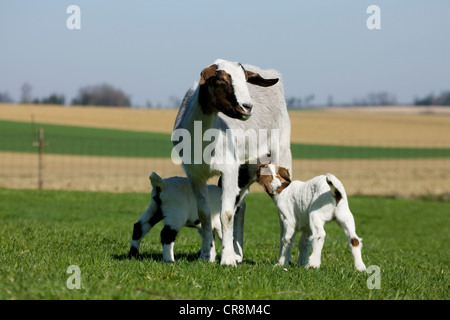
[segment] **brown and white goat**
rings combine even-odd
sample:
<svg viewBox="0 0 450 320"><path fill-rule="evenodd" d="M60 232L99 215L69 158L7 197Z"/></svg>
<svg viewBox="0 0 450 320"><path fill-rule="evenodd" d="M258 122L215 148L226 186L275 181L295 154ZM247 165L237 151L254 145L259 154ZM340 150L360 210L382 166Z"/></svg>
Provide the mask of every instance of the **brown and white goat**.
<svg viewBox="0 0 450 320"><path fill-rule="evenodd" d="M286 106L280 74L274 70L262 70L256 67L218 59L200 73L200 83L194 85L185 95L176 119L172 136L175 151L182 159L183 167L191 184L197 203L200 221L205 231L200 259L215 261L215 253L210 249L212 241L211 221L206 180L215 175L222 175L222 197L221 220L223 234L221 264L234 266L243 260L242 254L235 251L234 226L243 225L243 218L236 210L248 193L250 185L255 181L259 162L273 160L291 169L292 161L290 149L290 121Z"/></svg>

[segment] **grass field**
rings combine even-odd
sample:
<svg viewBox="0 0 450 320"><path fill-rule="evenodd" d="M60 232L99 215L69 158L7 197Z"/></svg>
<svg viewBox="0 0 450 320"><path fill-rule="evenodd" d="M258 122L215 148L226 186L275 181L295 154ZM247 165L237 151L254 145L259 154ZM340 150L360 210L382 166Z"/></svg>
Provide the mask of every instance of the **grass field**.
<svg viewBox="0 0 450 320"><path fill-rule="evenodd" d="M407 147L423 147L450 148L450 107L420 107L414 106L390 107L364 107L330 108L321 110L303 111L290 111L291 127L291 142L303 144L376 146ZM176 115L178 110L114 108L90 107L68 107L41 105L0 104L0 120L6 120L31 123L32 118L37 123L103 128L162 133L171 133Z"/></svg>
<svg viewBox="0 0 450 320"><path fill-rule="evenodd" d="M163 225L158 225L143 241L141 248L143 260L126 260L133 225L149 202L148 174L153 170L164 176L183 175L182 169L170 162L170 135L177 110L135 110L118 108L64 107L2 104L0 108L0 229L0 299L212 299L217 300L244 299L449 299L449 266L450 202L355 196L350 197L350 204L356 220L358 235L364 238L363 259L367 266L376 265L381 269L381 289L367 289L368 273L356 273L343 233L334 222L326 226L327 235L320 270L307 270L298 266L276 267L279 241L279 223L274 204L265 193L251 193L247 200L244 249L244 262L235 269L198 261L196 255L201 241L195 230L184 228L178 236L175 247L175 264L163 263L159 234ZM412 109L384 113L363 108L350 112L337 110L304 112L291 111L292 132L293 172L295 178L304 180L326 172L333 172L343 181L349 194L374 194L393 196L445 198L449 194L448 183L450 171L450 119L448 112ZM45 187L59 190L27 190L36 187L37 166L37 149L31 145L39 127L45 128L45 140L50 144L45 147L44 170ZM81 270L81 290L67 289L67 267L77 265ZM148 191L144 193L119 193L67 191L61 189L125 191ZM25 190L2 189L1 185L8 188L20 188ZM294 247L294 261L299 251Z"/></svg>
<svg viewBox="0 0 450 320"><path fill-rule="evenodd" d="M363 259L367 266L378 265L381 271L381 289L368 290L367 283L369 274L356 272L342 231L332 222L326 226L327 236L322 257L322 267L318 270L307 270L297 266L273 267L277 260L279 237L279 225L275 207L266 194L252 194L248 197L245 227L244 262L236 268L222 267L217 263L213 264L197 261L195 253L199 248L200 239L195 230L184 228L178 236L175 247L175 264L162 263L162 250L159 239L161 225L157 225L143 241L141 247L143 260L126 260L133 224L148 204L150 194L134 193L97 193L66 191L45 191L0 189L0 249L0 299L217 299L449 299L449 249L450 203L446 202L393 199L370 197L351 197L349 201L356 220L358 235L364 238ZM81 268L81 290L69 290L65 284L69 276L65 271L72 264ZM294 249L294 258L299 253Z"/></svg>
<svg viewBox="0 0 450 320"><path fill-rule="evenodd" d="M57 154L103 156L130 157L157 157L170 158L172 147L170 134L86 127L68 126L37 123L34 128L43 128L45 132L45 139L49 143L45 153ZM291 148L293 159L361 159L418 158L443 158L450 157L450 148L429 148L357 146L309 144L292 143ZM30 123L23 122L5 121L0 120L0 133L3 138L0 142L0 151L29 152L36 152L36 148L32 147L33 127Z"/></svg>

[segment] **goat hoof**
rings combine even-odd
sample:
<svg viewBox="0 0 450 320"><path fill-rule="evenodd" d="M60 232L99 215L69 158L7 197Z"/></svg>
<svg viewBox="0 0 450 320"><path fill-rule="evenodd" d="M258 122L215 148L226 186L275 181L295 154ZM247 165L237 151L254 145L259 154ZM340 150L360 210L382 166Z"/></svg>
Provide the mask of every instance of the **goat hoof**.
<svg viewBox="0 0 450 320"><path fill-rule="evenodd" d="M199 259L200 260L208 262L210 262L211 258L209 254L200 254Z"/></svg>
<svg viewBox="0 0 450 320"><path fill-rule="evenodd" d="M221 265L226 265L235 267L237 266L237 262L235 257L233 256L229 256L231 257L226 258L228 257L222 257L221 261Z"/></svg>

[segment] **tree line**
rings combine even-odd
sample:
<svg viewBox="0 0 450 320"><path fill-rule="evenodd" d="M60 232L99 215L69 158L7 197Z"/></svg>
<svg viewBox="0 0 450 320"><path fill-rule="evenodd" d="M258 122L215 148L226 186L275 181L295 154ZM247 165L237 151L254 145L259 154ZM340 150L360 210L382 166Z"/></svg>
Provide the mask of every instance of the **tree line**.
<svg viewBox="0 0 450 320"><path fill-rule="evenodd" d="M105 83L103 84L85 86L80 88L76 96L71 100L70 105L89 106L127 107L131 107L131 98L121 90ZM41 104L47 104L62 105L66 104L66 99L63 94L53 93L46 97L40 99L32 96L32 88L30 84L24 83L21 87L21 92L20 103ZM9 103L14 102L7 92L0 92L0 102L7 102Z"/></svg>
<svg viewBox="0 0 450 320"><path fill-rule="evenodd" d="M105 83L101 84L84 86L79 89L77 95L70 101L69 105L88 106L127 107L132 107L131 97L123 91L108 84ZM332 95L328 96L326 106L382 106L397 105L396 95L383 91L381 92L372 92L361 98L356 98L350 103L344 103L338 104L334 103ZM21 87L21 92L20 103L66 105L66 98L63 94L53 93L46 97L40 98L33 98L31 85L25 82ZM424 97L414 99L414 105L421 106L430 106L434 105L441 106L450 106L450 90L444 91L437 95L429 94ZM315 95L310 94L303 97L286 97L286 104L289 109L307 108L314 105ZM175 96L170 96L168 107L178 108L182 101ZM8 93L0 91L0 102L10 103L14 102ZM145 107L150 108L154 107L148 100ZM155 107L162 107L159 104Z"/></svg>
<svg viewBox="0 0 450 320"><path fill-rule="evenodd" d="M326 106L386 106L397 105L398 103L395 95L385 91L380 92L370 92L365 97L359 98L355 98L349 103L334 103L332 95L328 95ZM437 95L429 94L422 98L414 98L413 104L417 106L450 106L450 90L448 91L444 91ZM304 97L287 97L286 102L288 109L294 109L307 108L314 105L315 94L311 94Z"/></svg>

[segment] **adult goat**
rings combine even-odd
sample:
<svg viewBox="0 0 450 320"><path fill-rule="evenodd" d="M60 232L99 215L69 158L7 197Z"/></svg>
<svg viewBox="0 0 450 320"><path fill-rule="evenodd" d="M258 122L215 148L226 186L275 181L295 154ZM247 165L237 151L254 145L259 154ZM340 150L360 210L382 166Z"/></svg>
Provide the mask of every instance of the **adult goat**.
<svg viewBox="0 0 450 320"><path fill-rule="evenodd" d="M199 218L205 231L201 251L200 258L211 262L215 261L215 252L212 248L213 239L206 180L215 175L221 175L222 185L222 199L221 218L223 238L222 245L221 264L234 266L243 260L243 243L235 239L243 239L243 217L236 210L248 193L250 185L256 181L256 172L260 163L275 161L286 168L292 169L292 158L290 148L290 121L286 106L280 74L274 70L262 70L256 67L219 59L201 71L200 80L186 93L175 121L172 139L174 146L172 157L181 156L183 167L191 184L197 203Z"/></svg>

